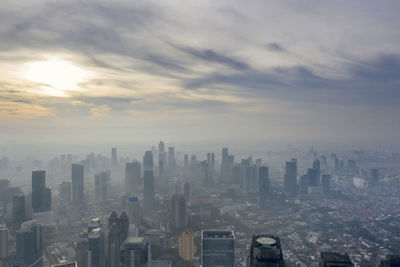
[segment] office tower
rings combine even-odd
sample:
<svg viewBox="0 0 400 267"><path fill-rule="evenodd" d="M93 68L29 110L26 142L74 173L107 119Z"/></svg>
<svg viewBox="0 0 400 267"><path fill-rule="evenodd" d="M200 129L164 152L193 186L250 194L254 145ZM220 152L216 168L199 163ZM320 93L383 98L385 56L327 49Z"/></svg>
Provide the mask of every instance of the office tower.
<svg viewBox="0 0 400 267"><path fill-rule="evenodd" d="M268 171L268 167L264 166L260 166L262 167L259 167L259 197L261 201L264 200L266 200L268 197L269 192L270 188L270 184Z"/></svg>
<svg viewBox="0 0 400 267"><path fill-rule="evenodd" d="M120 236L119 229L116 223L112 223L111 227L109 224L108 243L108 266L111 267L118 267L120 262L120 247L119 249L120 243Z"/></svg>
<svg viewBox="0 0 400 267"><path fill-rule="evenodd" d="M344 160L340 160L339 163L339 167L340 169L344 169Z"/></svg>
<svg viewBox="0 0 400 267"><path fill-rule="evenodd" d="M100 219L101 218L93 218L88 224L88 233L90 233L93 229L98 228L102 228L102 223Z"/></svg>
<svg viewBox="0 0 400 267"><path fill-rule="evenodd" d="M43 246L42 229L42 225L30 221L25 223L21 225L21 229L16 232L16 261L24 264L28 266L37 267L43 267Z"/></svg>
<svg viewBox="0 0 400 267"><path fill-rule="evenodd" d="M313 169L317 170L314 172L316 172L315 176L316 174L316 178L314 179L318 180L317 185L317 187L320 183L321 169L321 165L319 159L316 159L313 163Z"/></svg>
<svg viewBox="0 0 400 267"><path fill-rule="evenodd" d="M141 217L140 214L140 206L138 197L131 197L128 199L127 210L128 208L128 213L129 223L134 225L138 228L140 228Z"/></svg>
<svg viewBox="0 0 400 267"><path fill-rule="evenodd" d="M105 201L109 199L110 197L110 187L111 175L110 171L104 171L95 175L95 199L98 201Z"/></svg>
<svg viewBox="0 0 400 267"><path fill-rule="evenodd" d="M68 181L63 181L60 185L60 199L62 204L70 204L71 202L71 195L72 197L71 191L71 187L72 183Z"/></svg>
<svg viewBox="0 0 400 267"><path fill-rule="evenodd" d="M144 180L144 207L146 211L152 211L154 207L154 186L153 165L153 155L151 151L146 151L144 156L143 158Z"/></svg>
<svg viewBox="0 0 400 267"><path fill-rule="evenodd" d="M171 203L171 209L170 213L171 217L171 227L174 229L180 229L184 227L186 227L186 200L184 196L179 194L175 194L172 196Z"/></svg>
<svg viewBox="0 0 400 267"><path fill-rule="evenodd" d="M82 203L84 200L84 166L80 164L73 164L71 165L72 195L72 202L75 203Z"/></svg>
<svg viewBox="0 0 400 267"><path fill-rule="evenodd" d="M322 180L323 192L326 194L328 194L330 190L330 180L331 176L327 174L323 174L325 175L322 175Z"/></svg>
<svg viewBox="0 0 400 267"><path fill-rule="evenodd" d="M205 160L200 163L200 173L201 177L200 178L202 182L206 185L209 185L213 183L213 181L210 174L209 170L209 166L207 161Z"/></svg>
<svg viewBox="0 0 400 267"><path fill-rule="evenodd" d="M38 212L50 211L51 209L51 190L50 188L46 188L45 183L45 171L33 171L32 174L32 206L33 212L37 213Z"/></svg>
<svg viewBox="0 0 400 267"><path fill-rule="evenodd" d="M118 226L120 233L120 235L121 245L123 241L125 241L129 234L129 219L127 213L124 211L122 211L119 218L119 222Z"/></svg>
<svg viewBox="0 0 400 267"><path fill-rule="evenodd" d="M140 237L129 237L123 244L121 247L121 267L152 267L151 255L151 251L150 242L146 238Z"/></svg>
<svg viewBox="0 0 400 267"><path fill-rule="evenodd" d="M207 161L210 166L211 164L211 155L208 151L207 156Z"/></svg>
<svg viewBox="0 0 400 267"><path fill-rule="evenodd" d="M308 175L306 174L304 175L302 175L300 179L300 193L303 194L307 194L308 192L308 188L310 185L310 179Z"/></svg>
<svg viewBox="0 0 400 267"><path fill-rule="evenodd" d="M248 194L251 190L251 168L252 167L248 166L245 168L244 185L245 190Z"/></svg>
<svg viewBox="0 0 400 267"><path fill-rule="evenodd" d="M158 146L159 158L159 177L162 178L164 177L165 158L165 150L163 141L160 141Z"/></svg>
<svg viewBox="0 0 400 267"><path fill-rule="evenodd" d="M0 259L3 259L8 257L9 241L8 234L8 230L5 224L0 224Z"/></svg>
<svg viewBox="0 0 400 267"><path fill-rule="evenodd" d="M185 182L184 185L184 195L185 197L189 197L191 194L191 190L189 182Z"/></svg>
<svg viewBox="0 0 400 267"><path fill-rule="evenodd" d="M335 170L339 170L339 159L336 157L334 157L334 162Z"/></svg>
<svg viewBox="0 0 400 267"><path fill-rule="evenodd" d="M309 178L309 179L310 184L308 185L314 187L319 185L320 184L319 177L319 173L318 169L314 168L308 168L307 175Z"/></svg>
<svg viewBox="0 0 400 267"><path fill-rule="evenodd" d="M79 266L77 264L77 262L67 262L65 263L53 264L52 267L75 267Z"/></svg>
<svg viewBox="0 0 400 267"><path fill-rule="evenodd" d="M286 170L284 178L284 185L285 193L289 195L295 196L296 195L297 181L297 159L291 159L291 161L287 161L286 164Z"/></svg>
<svg viewBox="0 0 400 267"><path fill-rule="evenodd" d="M242 185L241 184L241 171L240 164L235 164L237 165L232 166L232 184Z"/></svg>
<svg viewBox="0 0 400 267"><path fill-rule="evenodd" d="M112 167L116 167L118 163L117 150L117 148L112 148L111 155L111 163Z"/></svg>
<svg viewBox="0 0 400 267"><path fill-rule="evenodd" d="M127 162L125 168L125 180L126 192L131 194L132 193L137 193L140 181L141 173L141 165L138 161L135 161L131 162Z"/></svg>
<svg viewBox="0 0 400 267"><path fill-rule="evenodd" d="M376 169L371 169L371 183L374 185L378 184L379 180L379 169L375 168Z"/></svg>
<svg viewBox="0 0 400 267"><path fill-rule="evenodd" d="M221 179L224 181L229 181L232 173L231 174L234 159L233 155L229 155L228 150L228 148L223 148L222 151L221 171Z"/></svg>
<svg viewBox="0 0 400 267"><path fill-rule="evenodd" d="M104 234L101 228L93 228L88 235L88 267L105 267L106 263L105 254L105 245Z"/></svg>
<svg viewBox="0 0 400 267"><path fill-rule="evenodd" d="M25 209L26 205L26 199L24 195L20 193L21 194L14 195L12 204L13 206L12 211L13 209L13 223L19 228L20 225L25 221L26 221L26 213Z"/></svg>
<svg viewBox="0 0 400 267"><path fill-rule="evenodd" d="M175 162L174 147L168 147L168 167L171 175L172 174L173 174L175 170L175 164L176 164Z"/></svg>
<svg viewBox="0 0 400 267"><path fill-rule="evenodd" d="M356 170L356 161L351 159L349 159L348 162L348 166L349 170Z"/></svg>
<svg viewBox="0 0 400 267"><path fill-rule="evenodd" d="M87 231L83 231L82 234L81 232L77 241L75 250L76 258L77 263L78 267L87 267L88 265L88 235Z"/></svg>
<svg viewBox="0 0 400 267"><path fill-rule="evenodd" d="M201 243L201 261L202 267L208 267L221 266L225 267L229 266L233 267L235 264L234 258L235 244L235 237L233 231L229 230L202 230Z"/></svg>
<svg viewBox="0 0 400 267"><path fill-rule="evenodd" d="M32 193L30 192L26 195L25 200L25 220L31 220L32 218Z"/></svg>
<svg viewBox="0 0 400 267"><path fill-rule="evenodd" d="M321 252L321 258L319 264L320 267L350 267L354 266L349 257L347 254L342 254L334 252Z"/></svg>
<svg viewBox="0 0 400 267"><path fill-rule="evenodd" d="M248 267L256 267L271 266L284 267L285 265L283 258L280 241L279 237L271 235L265 234L257 234L253 235L248 260Z"/></svg>
<svg viewBox="0 0 400 267"><path fill-rule="evenodd" d="M184 154L184 169L187 170L189 166L189 155L188 154Z"/></svg>
<svg viewBox="0 0 400 267"><path fill-rule="evenodd" d="M179 244L179 256L183 259L187 261L192 261L196 252L196 247L194 241L194 234L189 230L184 230L179 236L179 240L178 238Z"/></svg>
<svg viewBox="0 0 400 267"><path fill-rule="evenodd" d="M213 168L215 164L215 154L213 151L211 154L211 162Z"/></svg>
<svg viewBox="0 0 400 267"><path fill-rule="evenodd" d="M380 267L399 267L400 265L400 255L386 255L386 259L381 261L380 261L379 265L376 266Z"/></svg>
<svg viewBox="0 0 400 267"><path fill-rule="evenodd" d="M251 167L251 184L250 191L253 192L257 192L259 191L258 186L259 188L259 175L258 168L260 167L255 164L254 163Z"/></svg>

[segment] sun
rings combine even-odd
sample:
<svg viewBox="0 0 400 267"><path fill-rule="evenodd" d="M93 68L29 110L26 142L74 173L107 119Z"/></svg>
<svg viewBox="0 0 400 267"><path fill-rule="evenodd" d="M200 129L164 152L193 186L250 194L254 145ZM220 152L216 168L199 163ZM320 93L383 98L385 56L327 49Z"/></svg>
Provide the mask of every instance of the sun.
<svg viewBox="0 0 400 267"><path fill-rule="evenodd" d="M40 84L40 88L42 89L44 94L55 96L68 96L68 91L77 91L81 89L80 85L89 79L90 74L83 69L63 59L52 58L42 61L37 61L28 63L24 72L24 77L33 82Z"/></svg>

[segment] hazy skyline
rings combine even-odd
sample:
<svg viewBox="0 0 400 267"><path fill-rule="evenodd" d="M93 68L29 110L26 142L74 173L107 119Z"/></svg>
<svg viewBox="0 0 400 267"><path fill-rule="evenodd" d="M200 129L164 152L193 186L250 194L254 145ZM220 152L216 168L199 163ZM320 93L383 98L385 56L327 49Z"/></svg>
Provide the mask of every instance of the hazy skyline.
<svg viewBox="0 0 400 267"><path fill-rule="evenodd" d="M397 28L400 24L399 1L295 1L275 2L253 1L249 2L229 1L49 1L38 0L19 2L5 0L0 9L0 144L20 142L59 142L133 141L154 142L163 139L173 143L182 142L235 142L294 141L380 143L390 144L399 142L400 120L400 34Z"/></svg>

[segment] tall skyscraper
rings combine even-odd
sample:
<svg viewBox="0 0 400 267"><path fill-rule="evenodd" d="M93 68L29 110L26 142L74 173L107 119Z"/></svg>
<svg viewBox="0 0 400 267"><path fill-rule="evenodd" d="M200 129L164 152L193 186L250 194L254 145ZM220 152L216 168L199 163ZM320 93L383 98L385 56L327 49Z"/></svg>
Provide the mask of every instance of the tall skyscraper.
<svg viewBox="0 0 400 267"><path fill-rule="evenodd" d="M310 185L310 179L309 175L305 174L306 175L302 175L300 179L300 193L303 194L307 194L308 192L308 188Z"/></svg>
<svg viewBox="0 0 400 267"><path fill-rule="evenodd" d="M151 254L151 250L150 243L147 238L139 237L129 237L123 244L121 247L121 267L152 267Z"/></svg>
<svg viewBox="0 0 400 267"><path fill-rule="evenodd" d="M80 233L79 237L76 243L76 247L75 251L77 264L79 267L87 267L88 265L88 235L87 231L82 231L84 232Z"/></svg>
<svg viewBox="0 0 400 267"><path fill-rule="evenodd" d="M5 224L0 224L0 259L3 259L8 257L9 242L8 231L8 230Z"/></svg>
<svg viewBox="0 0 400 267"><path fill-rule="evenodd" d="M202 230L201 243L201 261L202 267L216 267L214 266L233 267L235 264L235 252L235 237L233 231L229 230Z"/></svg>
<svg viewBox="0 0 400 267"><path fill-rule="evenodd" d="M159 158L159 177L162 178L164 177L164 173L165 159L165 150L163 141L160 141L158 146Z"/></svg>
<svg viewBox="0 0 400 267"><path fill-rule="evenodd" d="M188 154L184 154L184 169L187 170L189 166L189 155Z"/></svg>
<svg viewBox="0 0 400 267"><path fill-rule="evenodd" d="M234 157L233 155L229 155L228 150L228 148L223 148L222 151L221 171L221 179L226 182L230 180L232 175L232 168L234 161Z"/></svg>
<svg viewBox="0 0 400 267"><path fill-rule="evenodd" d="M186 200L184 196L179 194L175 194L172 196L171 203L171 209L170 213L171 217L171 227L174 229L180 229L186 227Z"/></svg>
<svg viewBox="0 0 400 267"><path fill-rule="evenodd" d="M72 193L71 192L71 182L67 181L63 181L60 185L60 197L61 203L65 205L66 204L70 204L71 202Z"/></svg>
<svg viewBox="0 0 400 267"><path fill-rule="evenodd" d="M329 193L330 189L330 180L331 176L329 174L326 174L322 175L322 181L323 191L325 194Z"/></svg>
<svg viewBox="0 0 400 267"><path fill-rule="evenodd" d="M288 195L292 195L292 196L296 195L297 181L297 159L292 159L291 161L287 161L286 164L286 172L284 178L284 187L285 191Z"/></svg>
<svg viewBox="0 0 400 267"><path fill-rule="evenodd" d="M256 267L271 266L284 267L285 265L283 258L280 241L279 237L271 235L265 234L259 234L253 235L248 260L248 267Z"/></svg>
<svg viewBox="0 0 400 267"><path fill-rule="evenodd" d="M319 264L320 267L350 267L354 266L349 257L347 254L342 254L334 252L321 252L321 256Z"/></svg>
<svg viewBox="0 0 400 267"><path fill-rule="evenodd" d="M72 202L75 203L82 203L84 200L84 166L80 164L73 164L71 165L72 187Z"/></svg>
<svg viewBox="0 0 400 267"><path fill-rule="evenodd" d="M33 212L37 213L38 212L50 211L51 209L51 190L50 188L46 188L45 181L45 171L39 170L41 171L33 171L32 174L32 206Z"/></svg>
<svg viewBox="0 0 400 267"><path fill-rule="evenodd" d="M42 226L34 222L29 221L21 225L21 229L16 232L16 261L33 267L43 267L43 249Z"/></svg>
<svg viewBox="0 0 400 267"><path fill-rule="evenodd" d="M318 182L317 186L320 185L321 171L321 165L319 159L315 159L317 160L314 160L313 165L313 169L317 170L316 171L316 178L314 178L318 180Z"/></svg>
<svg viewBox="0 0 400 267"><path fill-rule="evenodd" d="M130 224L134 224L137 227L135 228L140 228L141 215L140 214L140 206L138 197L131 197L128 199L128 203L127 205L129 222Z"/></svg>
<svg viewBox="0 0 400 267"><path fill-rule="evenodd" d="M131 194L132 193L137 193L140 181L141 173L141 165L138 161L134 161L132 162L128 162L126 163L125 172L125 180L126 192Z"/></svg>
<svg viewBox="0 0 400 267"><path fill-rule="evenodd" d="M174 174L175 168L175 163L176 165L175 158L174 147L168 147L168 167L170 174Z"/></svg>
<svg viewBox="0 0 400 267"><path fill-rule="evenodd" d="M24 196L21 192L20 194L14 195L13 200L13 222L16 226L17 228L18 229L21 224L26 220L26 213L25 209L26 205L26 201L25 194Z"/></svg>
<svg viewBox="0 0 400 267"><path fill-rule="evenodd" d="M118 148L112 148L111 155L111 163L112 167L116 167L118 164L117 149Z"/></svg>
<svg viewBox="0 0 400 267"><path fill-rule="evenodd" d="M268 196L270 188L270 184L268 171L268 167L264 166L260 166L262 167L259 167L259 196L260 200L266 200Z"/></svg>
<svg viewBox="0 0 400 267"><path fill-rule="evenodd" d="M179 241L179 256L183 259L187 261L192 261L196 252L196 247L194 241L194 236L193 232L189 230L184 230L179 236L178 243Z"/></svg>
<svg viewBox="0 0 400 267"><path fill-rule="evenodd" d="M315 168L308 168L307 175L309 178L309 182L310 182L309 186L314 187L319 186L320 184L319 170Z"/></svg>
<svg viewBox="0 0 400 267"><path fill-rule="evenodd" d="M144 156L143 158L144 180L144 207L146 211L150 211L153 210L154 206L154 186L153 165L153 155L151 151L146 151Z"/></svg>
<svg viewBox="0 0 400 267"><path fill-rule="evenodd" d="M110 171L104 171L95 175L95 199L98 201L105 201L109 199L110 197L110 187L111 175Z"/></svg>
<svg viewBox="0 0 400 267"><path fill-rule="evenodd" d="M104 234L101 228L93 228L88 235L88 267L105 267L106 265L105 252L105 241Z"/></svg>
<svg viewBox="0 0 400 267"><path fill-rule="evenodd" d="M120 259L120 236L119 229L116 223L112 223L111 227L109 224L108 243L108 267L119 267Z"/></svg>

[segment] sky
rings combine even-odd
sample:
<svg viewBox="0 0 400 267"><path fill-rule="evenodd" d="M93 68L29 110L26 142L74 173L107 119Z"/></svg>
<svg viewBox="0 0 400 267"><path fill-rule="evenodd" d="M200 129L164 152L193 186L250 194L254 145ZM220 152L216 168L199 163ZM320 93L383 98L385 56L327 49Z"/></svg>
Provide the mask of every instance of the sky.
<svg viewBox="0 0 400 267"><path fill-rule="evenodd" d="M132 1L86 0L20 1L2 0L0 13L0 144L35 143L71 143L154 142L167 139L170 143L203 143L312 142L375 143L398 144L400 127L400 1L316 1L222 1L140 0Z"/></svg>

